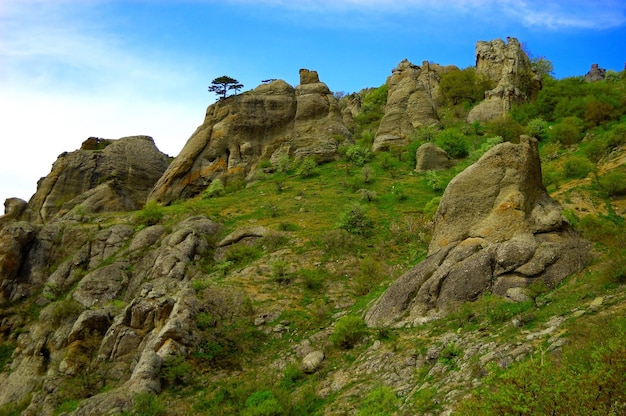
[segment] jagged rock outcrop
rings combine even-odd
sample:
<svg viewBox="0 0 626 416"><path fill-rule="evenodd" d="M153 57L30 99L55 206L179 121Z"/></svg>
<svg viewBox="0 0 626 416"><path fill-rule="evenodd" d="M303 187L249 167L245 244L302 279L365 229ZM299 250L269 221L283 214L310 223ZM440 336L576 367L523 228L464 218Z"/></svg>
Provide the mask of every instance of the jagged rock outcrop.
<svg viewBox="0 0 626 416"><path fill-rule="evenodd" d="M69 388L66 380L73 380L81 390L74 394L93 397L82 401L74 415L118 414L131 409L134 395L141 392L158 393L161 388L160 367L170 358L188 352L198 341L194 317L199 309L197 297L189 281L200 272L195 264L202 258L212 256L219 225L203 216L193 216L167 229L159 224L138 230L127 224L105 226L60 220L41 226L15 221L5 226L0 232L0 270L3 308L0 320L3 336L11 338L16 347L9 372L0 372L0 406L20 401L33 394L26 414L51 414ZM35 301L43 307L37 320L20 334L14 329L25 326L25 317L14 308L20 299L42 293ZM98 394L105 383L111 387L109 391ZM52 263L58 264L53 272L49 272Z"/></svg>
<svg viewBox="0 0 626 416"><path fill-rule="evenodd" d="M590 70L586 73L584 77L585 81L589 82L593 82L600 81L604 80L606 76L606 69L602 68L600 68L598 64L594 63L593 65L592 63Z"/></svg>
<svg viewBox="0 0 626 416"><path fill-rule="evenodd" d="M319 161L336 159L338 143L351 136L345 126L336 100L326 85L320 81L316 72L302 69L300 73L300 85L295 88L280 80L261 85L249 92L222 100L208 107L204 122L191 137L152 191L149 198L166 204L176 199L192 197L202 192L214 178L244 177L249 174L261 159L269 159L277 152L298 158L314 154Z"/></svg>
<svg viewBox="0 0 626 416"><path fill-rule="evenodd" d="M141 208L145 202L149 192L168 166L168 157L157 149L152 138L147 136L132 136L114 140L88 138L77 151L61 154L55 162L50 173L38 183L38 189L29 202L28 206L30 213L27 219L33 222L44 223L63 215L79 204L85 212L126 211Z"/></svg>
<svg viewBox="0 0 626 416"><path fill-rule="evenodd" d="M382 119L373 144L373 150L385 150L391 146L408 144L408 137L417 127L433 125L439 122L437 109L441 101L441 94L439 90L439 82L442 74L459 68L452 66L444 66L424 61L421 67L413 64L404 59L396 68L392 70L392 75L387 78L388 97L384 115Z"/></svg>
<svg viewBox="0 0 626 416"><path fill-rule="evenodd" d="M523 135L519 144L503 143L493 148L451 181L444 193L435 217L435 226L427 259L399 278L366 314L366 322L372 326L392 324L399 321L412 322L436 311L444 311L461 302L474 301L487 290L505 297L510 289L528 286L534 282L542 281L549 287L553 287L567 276L582 269L590 258L591 245L575 235L562 215L560 206L550 198L542 184L540 159L536 140Z"/></svg>
<svg viewBox="0 0 626 416"><path fill-rule="evenodd" d="M531 62L517 39L513 38L507 38L507 43L499 39L491 41L477 41L476 46L476 75L485 77L493 82L496 88L485 92L485 99L473 108L468 115L468 122L493 120L506 114L513 104L524 102L535 97L541 87L541 81L539 76L533 72Z"/></svg>
<svg viewBox="0 0 626 416"><path fill-rule="evenodd" d="M442 170L450 168L453 164L451 159L445 151L432 143L425 143L416 150L416 164L415 171L420 172L424 172L432 170Z"/></svg>

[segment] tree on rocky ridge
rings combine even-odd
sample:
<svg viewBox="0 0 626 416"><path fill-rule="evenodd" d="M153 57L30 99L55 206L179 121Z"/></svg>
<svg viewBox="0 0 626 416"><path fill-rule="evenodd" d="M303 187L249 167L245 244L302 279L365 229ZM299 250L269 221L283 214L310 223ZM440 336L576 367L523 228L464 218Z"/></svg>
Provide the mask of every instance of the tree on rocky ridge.
<svg viewBox="0 0 626 416"><path fill-rule="evenodd" d="M216 93L222 99L226 99L228 91L233 90L237 93L244 86L239 81L226 75L216 78L212 81L212 85L208 87L208 91Z"/></svg>

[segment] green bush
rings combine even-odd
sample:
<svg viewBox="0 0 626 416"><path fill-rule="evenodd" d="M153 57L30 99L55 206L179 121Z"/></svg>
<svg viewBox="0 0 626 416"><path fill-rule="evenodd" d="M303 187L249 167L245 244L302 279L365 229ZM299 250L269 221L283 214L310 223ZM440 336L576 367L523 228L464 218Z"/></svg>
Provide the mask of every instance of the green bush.
<svg viewBox="0 0 626 416"><path fill-rule="evenodd" d="M541 141L548 138L549 125L542 117L538 117L529 121L526 127L526 134L536 138Z"/></svg>
<svg viewBox="0 0 626 416"><path fill-rule="evenodd" d="M625 168L620 170L614 170L606 173L598 177L598 182L603 191L606 192L607 196L612 197L622 196L626 195L626 172Z"/></svg>
<svg viewBox="0 0 626 416"><path fill-rule="evenodd" d="M318 173L317 166L317 162L313 156L306 156L301 162L298 168L297 173L301 178L308 178L314 176Z"/></svg>
<svg viewBox="0 0 626 416"><path fill-rule="evenodd" d="M134 414L142 416L157 416L165 414L165 409L164 405L160 403L157 396L153 394L149 393L139 393L133 398L134 406Z"/></svg>
<svg viewBox="0 0 626 416"><path fill-rule="evenodd" d="M263 391L258 391L249 396L245 403L245 407L241 414L243 416L278 416L282 414L284 410L282 406L275 396L271 391L265 390Z"/></svg>
<svg viewBox="0 0 626 416"><path fill-rule="evenodd" d="M371 235L374 225L374 223L372 219L368 217L364 209L359 204L353 204L343 213L339 217L338 227L345 230L350 233L362 236L367 236Z"/></svg>
<svg viewBox="0 0 626 416"><path fill-rule="evenodd" d="M355 416L391 416L397 413L399 404L399 400L394 391L390 387L384 386L376 388L367 394L364 399Z"/></svg>
<svg viewBox="0 0 626 416"><path fill-rule="evenodd" d="M219 196L224 195L225 191L225 188L222 180L218 178L215 178L203 193L202 198L207 199Z"/></svg>
<svg viewBox="0 0 626 416"><path fill-rule="evenodd" d="M524 133L524 128L508 114L504 116L491 121L487 125L487 129L492 136L498 136L502 137L505 141L516 142L519 140L520 135Z"/></svg>
<svg viewBox="0 0 626 416"><path fill-rule="evenodd" d="M345 156L347 160L353 163L358 166L362 166L370 160L372 156L371 150L367 147L355 144L350 146L346 149Z"/></svg>
<svg viewBox="0 0 626 416"><path fill-rule="evenodd" d="M352 315L346 315L339 319L330 338L331 341L334 346L343 349L351 349L367 334L367 328L362 318Z"/></svg>
<svg viewBox="0 0 626 416"><path fill-rule="evenodd" d="M566 178L573 179L582 179L588 176L591 172L595 170L595 165L590 160L585 157L576 155L567 159L564 164L563 172Z"/></svg>
<svg viewBox="0 0 626 416"><path fill-rule="evenodd" d="M549 130L549 137L553 140L558 141L565 145L572 145L580 142L584 136L583 129L583 121L577 117L571 116L563 118L561 122L553 126L551 130Z"/></svg>
<svg viewBox="0 0 626 416"><path fill-rule="evenodd" d="M174 387L188 384L191 379L191 375L193 368L189 362L187 362L183 356L177 356L166 359L161 368L161 377L168 386L172 386Z"/></svg>
<svg viewBox="0 0 626 416"><path fill-rule="evenodd" d="M461 158L466 157L469 153L469 145L467 139L463 133L459 130L449 128L451 129L446 129L438 133L434 143L444 150L451 158Z"/></svg>

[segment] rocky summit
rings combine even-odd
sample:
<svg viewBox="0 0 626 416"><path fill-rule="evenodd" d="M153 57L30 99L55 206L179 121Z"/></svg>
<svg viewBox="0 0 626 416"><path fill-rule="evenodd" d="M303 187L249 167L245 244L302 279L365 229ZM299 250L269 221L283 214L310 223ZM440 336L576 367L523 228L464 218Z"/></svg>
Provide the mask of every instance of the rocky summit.
<svg viewBox="0 0 626 416"><path fill-rule="evenodd" d="M315 70L302 69L297 87L276 79L208 106L204 120L174 159L160 152L151 137L87 138L77 150L60 155L29 201L9 197L0 220L0 415L321 415L334 416L357 415L626 414L626 319L626 186L626 74L608 71L573 80L539 79L518 40L477 42L475 67L463 69L423 61L420 66L403 59L382 85L349 94L331 92Z"/></svg>
<svg viewBox="0 0 626 416"><path fill-rule="evenodd" d="M320 81L317 72L304 69L300 71L301 83L295 89L282 80L276 80L261 85L247 93L222 100L208 107L204 122L191 137L151 192L150 199L166 204L180 198L186 198L200 194L215 178L246 178L261 160L276 159L281 155L298 157L315 156L318 161L329 161L336 158L339 143L350 138L350 133L343 123L337 101L326 85Z"/></svg>

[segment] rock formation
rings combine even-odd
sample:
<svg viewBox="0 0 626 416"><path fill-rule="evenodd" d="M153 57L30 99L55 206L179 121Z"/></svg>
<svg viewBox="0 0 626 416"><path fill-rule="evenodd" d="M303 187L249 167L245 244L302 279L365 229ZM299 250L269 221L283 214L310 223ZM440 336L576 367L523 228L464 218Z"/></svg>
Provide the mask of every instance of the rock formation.
<svg viewBox="0 0 626 416"><path fill-rule="evenodd" d="M282 80L260 85L252 91L222 100L208 107L204 122L191 137L152 191L149 198L166 204L180 198L187 198L199 194L216 178L242 177L248 175L261 159L270 159L274 154L281 153L297 158L312 155L321 161L334 159L337 155L338 144L350 135L342 120L337 101L326 85L320 81L316 72L302 69L300 73L300 84L295 89Z"/></svg>
<svg viewBox="0 0 626 416"><path fill-rule="evenodd" d="M391 146L408 144L408 137L417 127L433 125L439 122L436 108L440 105L441 97L439 90L439 83L441 75L449 71L459 69L454 66L443 66L425 61L421 67L404 60L392 71L392 75L387 78L386 84L388 88L388 97L384 116L377 131L372 150L385 150Z"/></svg>
<svg viewBox="0 0 626 416"><path fill-rule="evenodd" d="M503 143L491 149L478 161L452 180L445 191L436 214L433 237L429 246L429 257L397 280L366 314L367 324L374 326L391 324L400 320L411 322L437 310L444 311L461 302L472 301L488 290L505 297L510 289L526 287L534 282L542 281L549 287L553 287L567 276L583 268L589 259L590 244L574 235L561 213L561 207L550 198L542 184L540 162L536 140L523 135L519 144Z"/></svg>
<svg viewBox="0 0 626 416"><path fill-rule="evenodd" d="M50 173L38 183L38 189L28 203L29 219L35 222L47 222L53 218L61 216L80 204L86 212L93 212L134 210L142 207L151 189L164 172L168 164L168 157L157 149L152 138L147 136L134 136L113 140L88 138L77 151L61 154L55 162Z"/></svg>
<svg viewBox="0 0 626 416"><path fill-rule="evenodd" d="M518 40L514 38L507 38L508 44L500 39L490 41L478 41L476 45L476 74L484 76L491 80L497 86L485 93L485 99L472 109L468 115L468 122L481 121L488 121L505 115L511 108L512 104L524 102L535 97L541 87L541 79L533 72L530 60L522 48Z"/></svg>
<svg viewBox="0 0 626 416"><path fill-rule="evenodd" d="M415 171L419 172L423 172L431 170L441 170L450 168L453 164L452 161L445 151L432 143L425 143L418 148L416 152L416 164Z"/></svg>
<svg viewBox="0 0 626 416"><path fill-rule="evenodd" d="M161 390L160 367L172 356L184 353L199 341L194 334L195 323L193 319L198 310L197 297L189 282L198 271L191 263L209 254L219 226L205 217L197 216L178 223L169 231L159 224L136 231L132 226L121 224L100 229L92 224L85 230L72 226L73 222L61 219L37 228L25 222L14 222L5 226L0 235L0 272L1 304L11 303L1 311L0 328L3 334L15 334L11 371L0 372L0 406L29 398L30 404L25 414L50 414L58 406L61 392L70 388L93 389L73 415L119 414L132 409L132 397L139 392L157 393ZM29 326L30 330L18 335L14 329L23 326L28 317L19 312L19 300L42 292L38 304L43 306L38 321ZM52 261L63 260L53 273L39 273ZM71 387L63 384L63 379L82 380ZM116 387L98 394L103 382ZM58 295L67 293L74 286L65 300L55 299ZM57 241L55 246L48 243L52 235ZM126 306L116 306L116 301Z"/></svg>
<svg viewBox="0 0 626 416"><path fill-rule="evenodd" d="M586 73L584 77L585 81L589 82L593 82L600 81L604 80L606 75L606 69L602 68L600 68L598 64L594 63L593 65L592 63L591 69Z"/></svg>

